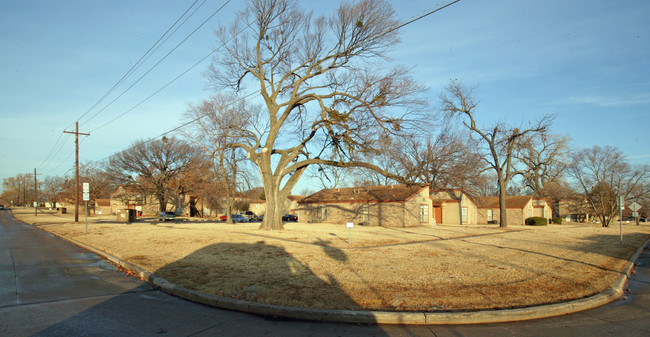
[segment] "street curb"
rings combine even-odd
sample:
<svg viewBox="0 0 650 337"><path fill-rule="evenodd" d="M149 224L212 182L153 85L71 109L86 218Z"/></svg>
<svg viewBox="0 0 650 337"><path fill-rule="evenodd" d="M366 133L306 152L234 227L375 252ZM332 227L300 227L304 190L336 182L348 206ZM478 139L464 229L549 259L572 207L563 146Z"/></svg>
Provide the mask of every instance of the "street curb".
<svg viewBox="0 0 650 337"><path fill-rule="evenodd" d="M624 287L631 271L643 250L650 243L650 239L637 249L610 288L598 294L584 298L566 302L521 308L455 312L412 312L366 311L313 309L259 303L226 298L205 294L178 286L143 269L136 265L100 250L42 227L37 227L87 250L99 255L131 272L157 289L178 297L207 305L226 309L267 316L306 320L372 324L438 325L480 324L485 323L501 323L545 318L569 314L595 308L606 304L620 297L624 292Z"/></svg>

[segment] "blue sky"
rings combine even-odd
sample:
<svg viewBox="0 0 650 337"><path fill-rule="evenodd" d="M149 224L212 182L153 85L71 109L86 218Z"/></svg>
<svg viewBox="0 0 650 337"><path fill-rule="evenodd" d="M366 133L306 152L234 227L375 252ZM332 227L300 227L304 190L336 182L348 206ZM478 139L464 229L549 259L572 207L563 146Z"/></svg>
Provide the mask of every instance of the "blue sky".
<svg viewBox="0 0 650 337"><path fill-rule="evenodd" d="M135 140L155 137L181 124L187 105L208 97L211 93L203 74L210 60L201 63L148 100L125 113L206 56L216 47L213 31L218 25L229 23L235 12L243 8L244 1L231 1L139 82L103 111L97 112L131 84L227 1L206 0L196 13L140 68L102 104L86 113L126 72L194 1L171 1L5 0L0 3L0 126L0 179L34 171L34 167L44 175L63 175L72 171L74 160L74 137L62 133L73 128L78 118L81 132L91 132L91 137L81 137L81 161L100 160L128 147ZM575 148L608 145L618 146L633 163L650 163L650 24L650 1L570 1L462 0L450 7L407 26L401 30L402 42L390 55L395 63L414 67L414 75L427 86L433 103L450 79L458 79L477 87L479 124L489 124L506 119L516 123L533 120L547 113L556 114L553 132L569 135ZM392 1L399 18L405 20L438 5L438 1ZM302 1L300 6L327 15L337 3Z"/></svg>

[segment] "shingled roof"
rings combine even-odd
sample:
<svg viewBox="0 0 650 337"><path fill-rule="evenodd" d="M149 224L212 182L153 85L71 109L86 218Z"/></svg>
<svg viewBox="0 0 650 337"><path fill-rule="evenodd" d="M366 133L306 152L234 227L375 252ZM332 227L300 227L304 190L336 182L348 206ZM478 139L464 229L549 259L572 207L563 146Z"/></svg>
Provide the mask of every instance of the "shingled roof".
<svg viewBox="0 0 650 337"><path fill-rule="evenodd" d="M407 201L426 188L426 186L414 185L392 185L388 186L383 186L361 187L347 188L325 189L306 197L297 203L301 204L324 203L361 203L384 202L402 202Z"/></svg>
<svg viewBox="0 0 650 337"><path fill-rule="evenodd" d="M506 208L524 208L527 203L534 197L531 196L506 196ZM499 208L499 196L489 196L487 197L476 197L477 207L482 208Z"/></svg>
<svg viewBox="0 0 650 337"><path fill-rule="evenodd" d="M96 199L95 198L95 202L97 206L102 207L110 207L110 199L98 199L100 198Z"/></svg>

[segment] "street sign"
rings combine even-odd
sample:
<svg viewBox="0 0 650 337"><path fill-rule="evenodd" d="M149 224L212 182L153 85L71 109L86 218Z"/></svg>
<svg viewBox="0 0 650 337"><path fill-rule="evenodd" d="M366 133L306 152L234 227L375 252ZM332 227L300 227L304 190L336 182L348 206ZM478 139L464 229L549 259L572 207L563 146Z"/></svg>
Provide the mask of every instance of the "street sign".
<svg viewBox="0 0 650 337"><path fill-rule="evenodd" d="M635 202L633 202L633 203L629 205L629 208L634 212L638 211L641 207L642 206Z"/></svg>
<svg viewBox="0 0 650 337"><path fill-rule="evenodd" d="M351 245L351 230L354 226L354 223L350 222L348 222L347 221L346 226L349 230L349 245Z"/></svg>
<svg viewBox="0 0 650 337"><path fill-rule="evenodd" d="M89 183L86 182L82 184L83 186L83 193L89 193Z"/></svg>
<svg viewBox="0 0 650 337"><path fill-rule="evenodd" d="M83 201L89 201L89 193L84 192L83 195Z"/></svg>

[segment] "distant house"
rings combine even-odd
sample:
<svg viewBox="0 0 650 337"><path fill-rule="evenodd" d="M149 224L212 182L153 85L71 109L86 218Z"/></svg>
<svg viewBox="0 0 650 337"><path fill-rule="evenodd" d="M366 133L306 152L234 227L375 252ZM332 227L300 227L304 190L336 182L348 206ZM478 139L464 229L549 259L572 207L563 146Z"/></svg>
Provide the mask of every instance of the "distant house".
<svg viewBox="0 0 650 337"><path fill-rule="evenodd" d="M255 214L259 216L260 215L265 214L266 210L266 201L264 200L259 199L255 199L250 201L250 203L249 210L253 212Z"/></svg>
<svg viewBox="0 0 650 337"><path fill-rule="evenodd" d="M306 196L300 195L289 195L286 200L284 206L283 214L288 214L297 215L296 213L300 206L299 202L304 199L306 198Z"/></svg>
<svg viewBox="0 0 650 337"><path fill-rule="evenodd" d="M552 215L552 210L546 199L540 198L535 198L532 196L506 196L506 212L508 224L519 225L525 225L525 218L534 217L542 217L550 219ZM497 223L500 218L499 196L491 196L487 197L475 197L478 210L478 224Z"/></svg>
<svg viewBox="0 0 650 337"><path fill-rule="evenodd" d="M112 209L111 208L111 200L109 199L101 199L97 198L99 199L95 199L95 204L94 208L95 214L102 215L109 215L113 213Z"/></svg>
<svg viewBox="0 0 650 337"><path fill-rule="evenodd" d="M562 218L566 222L589 222L592 218L591 213L591 208L587 199L584 197L577 196L579 197L569 198L558 201L558 216Z"/></svg>
<svg viewBox="0 0 650 337"><path fill-rule="evenodd" d="M432 216L435 220L437 224L454 224L465 225L478 223L478 209L473 199L460 189L446 189L444 190L432 190L430 194L432 201Z"/></svg>
<svg viewBox="0 0 650 337"><path fill-rule="evenodd" d="M412 185L391 185L383 186L325 189L304 198L298 202L299 207L298 212L299 221L338 224L344 224L350 222L356 224L395 227L407 227L431 224L431 203L428 186Z"/></svg>
<svg viewBox="0 0 650 337"><path fill-rule="evenodd" d="M111 212L116 214L119 209L134 209L144 215L154 215L158 213L159 206L156 200L151 196L147 196L142 194L135 189L131 187L119 186L114 193L110 195Z"/></svg>

